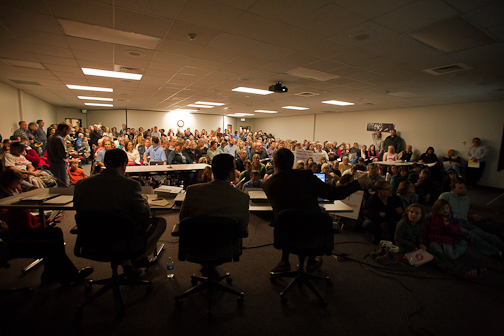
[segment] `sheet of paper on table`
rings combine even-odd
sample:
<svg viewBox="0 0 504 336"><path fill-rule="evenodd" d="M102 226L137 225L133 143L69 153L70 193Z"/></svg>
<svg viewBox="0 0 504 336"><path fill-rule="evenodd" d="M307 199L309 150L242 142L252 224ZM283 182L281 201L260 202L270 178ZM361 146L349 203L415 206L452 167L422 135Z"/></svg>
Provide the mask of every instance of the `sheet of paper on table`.
<svg viewBox="0 0 504 336"><path fill-rule="evenodd" d="M171 186L167 186L163 185L159 187L155 189L154 188L154 192L160 192L177 194L184 189L182 188L184 187Z"/></svg>

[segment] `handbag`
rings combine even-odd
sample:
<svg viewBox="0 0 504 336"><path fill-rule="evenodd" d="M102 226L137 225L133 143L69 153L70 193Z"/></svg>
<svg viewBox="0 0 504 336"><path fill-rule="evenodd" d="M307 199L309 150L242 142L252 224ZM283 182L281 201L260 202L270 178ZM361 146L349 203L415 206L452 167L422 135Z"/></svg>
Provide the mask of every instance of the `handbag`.
<svg viewBox="0 0 504 336"><path fill-rule="evenodd" d="M408 261L412 266L417 267L433 260L433 255L421 249L419 249L419 250L405 254L405 256Z"/></svg>

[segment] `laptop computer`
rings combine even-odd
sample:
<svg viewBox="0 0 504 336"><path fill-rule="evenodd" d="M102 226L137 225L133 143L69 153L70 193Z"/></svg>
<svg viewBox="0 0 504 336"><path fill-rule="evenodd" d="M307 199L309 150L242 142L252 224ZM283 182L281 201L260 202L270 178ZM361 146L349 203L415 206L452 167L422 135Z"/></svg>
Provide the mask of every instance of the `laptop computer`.
<svg viewBox="0 0 504 336"><path fill-rule="evenodd" d="M325 183L326 181L326 177L324 173L315 173L313 174L323 182ZM332 201L330 200L319 197L318 198L318 202L321 203L332 203Z"/></svg>

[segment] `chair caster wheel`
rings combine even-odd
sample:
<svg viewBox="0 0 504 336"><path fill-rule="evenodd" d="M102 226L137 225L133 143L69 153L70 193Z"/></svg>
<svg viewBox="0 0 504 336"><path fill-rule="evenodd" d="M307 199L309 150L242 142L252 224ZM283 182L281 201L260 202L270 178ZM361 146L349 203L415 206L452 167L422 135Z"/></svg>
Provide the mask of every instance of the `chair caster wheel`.
<svg viewBox="0 0 504 336"><path fill-rule="evenodd" d="M284 305L288 304L287 303L287 298L284 297L280 299L280 302Z"/></svg>
<svg viewBox="0 0 504 336"><path fill-rule="evenodd" d="M270 276L270 282L274 284L278 283L277 282L277 278L273 276Z"/></svg>
<svg viewBox="0 0 504 336"><path fill-rule="evenodd" d="M320 303L321 307L323 308L327 307L328 304L327 303L325 300L321 300Z"/></svg>
<svg viewBox="0 0 504 336"><path fill-rule="evenodd" d="M233 284L232 283L232 278L228 277L226 279L226 283L229 285Z"/></svg>
<svg viewBox="0 0 504 336"><path fill-rule="evenodd" d="M326 283L327 287L332 287L333 286L333 282L329 280L328 279Z"/></svg>

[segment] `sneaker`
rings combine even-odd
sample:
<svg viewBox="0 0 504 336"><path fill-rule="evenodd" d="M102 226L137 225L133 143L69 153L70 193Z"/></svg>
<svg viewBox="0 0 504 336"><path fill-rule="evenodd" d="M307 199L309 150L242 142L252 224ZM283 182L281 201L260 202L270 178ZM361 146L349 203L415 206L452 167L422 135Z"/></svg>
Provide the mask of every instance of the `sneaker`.
<svg viewBox="0 0 504 336"><path fill-rule="evenodd" d="M386 252L385 254L381 256L377 256L375 259L376 262L383 264L393 264L398 262L396 254L390 251L392 247L388 246L386 248Z"/></svg>
<svg viewBox="0 0 504 336"><path fill-rule="evenodd" d="M323 263L323 261L322 257L319 256L315 258L315 262L311 264L307 264L306 268L306 272L309 273L314 273L314 272L319 270Z"/></svg>
<svg viewBox="0 0 504 336"><path fill-rule="evenodd" d="M271 272L287 272L291 270L291 268L290 264L288 260L281 260L275 267L271 269Z"/></svg>
<svg viewBox="0 0 504 336"><path fill-rule="evenodd" d="M379 256L382 256L386 254L386 247L387 245L380 242L378 248L379 249L375 251L370 253L370 256L373 258L375 258Z"/></svg>

